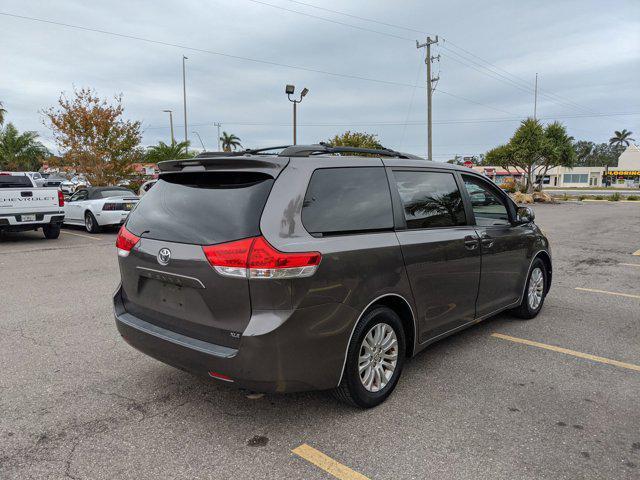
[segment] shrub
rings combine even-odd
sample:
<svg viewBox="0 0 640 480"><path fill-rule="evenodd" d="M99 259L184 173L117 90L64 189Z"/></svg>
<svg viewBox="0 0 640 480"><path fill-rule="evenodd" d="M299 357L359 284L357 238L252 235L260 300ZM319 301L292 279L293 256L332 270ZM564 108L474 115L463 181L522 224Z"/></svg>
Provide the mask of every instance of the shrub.
<svg viewBox="0 0 640 480"><path fill-rule="evenodd" d="M609 196L608 200L611 201L619 201L621 200L621 196L619 192L616 192Z"/></svg>
<svg viewBox="0 0 640 480"><path fill-rule="evenodd" d="M630 195L626 197L626 200L633 201L638 201L640 198L640 197L639 197L635 195Z"/></svg>
<svg viewBox="0 0 640 480"><path fill-rule="evenodd" d="M578 198L578 200L582 201L586 199L588 197L585 195L579 195Z"/></svg>
<svg viewBox="0 0 640 480"><path fill-rule="evenodd" d="M568 201L570 198L568 194L567 193L563 193L562 197L560 198L564 201Z"/></svg>
<svg viewBox="0 0 640 480"><path fill-rule="evenodd" d="M595 195L594 198L596 200L603 200L604 198L604 196L602 195Z"/></svg>
<svg viewBox="0 0 640 480"><path fill-rule="evenodd" d="M511 177L506 177L502 185L502 189L509 193L514 193L519 190L517 190L517 186L515 180Z"/></svg>

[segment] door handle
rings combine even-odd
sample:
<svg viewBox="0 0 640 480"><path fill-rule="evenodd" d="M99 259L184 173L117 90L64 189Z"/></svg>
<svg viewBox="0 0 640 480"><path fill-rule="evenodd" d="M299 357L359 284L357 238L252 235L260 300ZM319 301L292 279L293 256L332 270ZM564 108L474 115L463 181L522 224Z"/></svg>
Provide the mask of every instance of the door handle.
<svg viewBox="0 0 640 480"><path fill-rule="evenodd" d="M478 248L479 244L479 240L477 237L473 236L466 236L464 239L465 248L469 250L475 250Z"/></svg>
<svg viewBox="0 0 640 480"><path fill-rule="evenodd" d="M484 234L483 234L481 238L481 242L482 246L486 248L490 248L492 247L494 243L494 239L488 235Z"/></svg>

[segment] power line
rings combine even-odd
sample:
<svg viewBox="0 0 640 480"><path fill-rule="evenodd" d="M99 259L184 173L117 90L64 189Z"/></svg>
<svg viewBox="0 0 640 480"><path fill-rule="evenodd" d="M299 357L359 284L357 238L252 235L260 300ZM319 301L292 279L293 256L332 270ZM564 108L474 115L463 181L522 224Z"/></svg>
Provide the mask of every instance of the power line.
<svg viewBox="0 0 640 480"><path fill-rule="evenodd" d="M507 83L525 88L529 92L533 92L533 89L528 81L514 75L502 68L444 38L442 39L452 46L467 54L480 60L490 66L505 73L518 81L515 81L486 66L477 63L452 50L442 46L445 49L452 53L456 54L461 58L473 63L505 79ZM328 12L372 23L422 34L428 35L427 32L409 27L388 23L319 6L295 0L286 0L290 2ZM576 109L580 109L592 113L596 113L591 110L569 99L539 88L540 95L553 102ZM410 39L385 32L369 30L379 34L401 39L410 40ZM328 19L289 9L287 10L327 21L333 21ZM256 0L248 0L278 8L284 9L286 8L277 6ZM351 24L343 24L353 28L362 28ZM495 76L487 74L489 76L498 80Z"/></svg>
<svg viewBox="0 0 640 480"><path fill-rule="evenodd" d="M381 84L415 88L413 84L388 80L379 79L357 75L333 72L319 69L288 64L242 56L188 46L186 45L115 32L38 18L4 12L0 12L0 15L25 20L59 26L84 31L93 32L125 39L178 48L191 51L267 65L276 66L337 77L371 82ZM513 114L513 113L479 102L440 89L439 92L452 97L504 113ZM425 89L421 85L419 88Z"/></svg>
<svg viewBox="0 0 640 480"><path fill-rule="evenodd" d="M308 127L338 127L361 126L422 126L426 125L426 121L368 122L369 121L355 122L337 122L303 123L297 125ZM498 123L521 122L523 117L464 119L451 119L438 121L434 121L433 124L444 125L472 124ZM539 117L540 120L573 119L600 117L606 117L629 116L640 115L640 112L625 112L621 113L589 114L562 115L543 117ZM261 126L284 127L291 127L293 123L261 122L242 122L224 121L223 124L237 126ZM210 126L215 125L210 122L191 124L191 126ZM169 126L151 126L144 127L147 129L165 129ZM183 125L176 125L177 128Z"/></svg>
<svg viewBox="0 0 640 480"><path fill-rule="evenodd" d="M259 0L246 0L254 3L259 4L281 10L286 11L332 23L356 29L390 37L402 40L407 40L411 41L412 39L389 33L358 26L319 16L291 9Z"/></svg>
<svg viewBox="0 0 640 480"><path fill-rule="evenodd" d="M307 67L300 66L253 58L205 49L198 48L185 45L126 34L114 32L72 24L4 12L0 12L0 15L15 18L59 26L79 30L92 32L132 40L140 41L153 44L178 48L191 51L262 64L299 70L332 76L366 81L383 84L398 86L413 87L412 84L394 81L373 78L350 74L340 73Z"/></svg>

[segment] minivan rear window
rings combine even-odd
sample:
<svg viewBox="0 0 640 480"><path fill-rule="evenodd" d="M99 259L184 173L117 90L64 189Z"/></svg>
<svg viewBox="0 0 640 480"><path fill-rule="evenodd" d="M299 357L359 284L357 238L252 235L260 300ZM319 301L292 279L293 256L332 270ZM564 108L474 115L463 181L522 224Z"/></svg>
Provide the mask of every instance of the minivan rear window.
<svg viewBox="0 0 640 480"><path fill-rule="evenodd" d="M384 168L380 167L343 167L319 169L313 173L304 200L302 212L302 221L305 228L310 234L335 234L393 229L393 216L389 186Z"/></svg>
<svg viewBox="0 0 640 480"><path fill-rule="evenodd" d="M225 242L259 235L260 231L259 226L261 214L274 181L269 175L256 172L181 172L163 174L153 188L144 195L127 220L127 230L140 237L174 242L207 245Z"/></svg>

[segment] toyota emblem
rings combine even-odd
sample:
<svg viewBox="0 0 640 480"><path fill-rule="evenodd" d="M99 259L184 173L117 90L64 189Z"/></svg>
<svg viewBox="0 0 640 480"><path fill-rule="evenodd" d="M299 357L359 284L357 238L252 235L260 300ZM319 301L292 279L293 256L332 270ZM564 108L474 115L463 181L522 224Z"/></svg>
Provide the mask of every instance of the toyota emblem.
<svg viewBox="0 0 640 480"><path fill-rule="evenodd" d="M157 256L157 260L159 264L164 265L168 265L169 262L171 257L171 253L169 249L167 248L164 248L160 249Z"/></svg>

